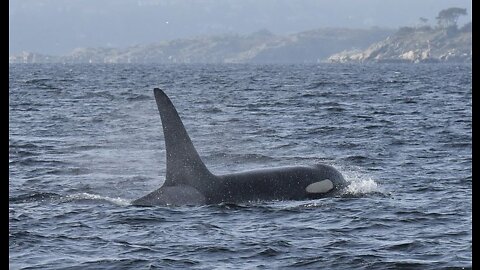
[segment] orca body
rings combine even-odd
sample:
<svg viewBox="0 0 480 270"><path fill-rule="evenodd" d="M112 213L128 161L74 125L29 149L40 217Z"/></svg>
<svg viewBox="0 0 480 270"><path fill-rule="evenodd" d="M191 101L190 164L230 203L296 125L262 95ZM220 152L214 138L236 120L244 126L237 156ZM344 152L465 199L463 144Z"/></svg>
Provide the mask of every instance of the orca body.
<svg viewBox="0 0 480 270"><path fill-rule="evenodd" d="M215 175L210 172L201 159L184 127L182 122L173 104L162 90L155 88L154 95L161 118L165 140L167 161L166 178L163 186L147 195L131 202L135 205L139 206L170 205L196 205L226 203L236 203L269 200L298 200L313 199L336 195L342 188L346 186L346 182L341 173L334 168L328 165L319 164L311 166L296 166L254 170L222 175Z"/></svg>

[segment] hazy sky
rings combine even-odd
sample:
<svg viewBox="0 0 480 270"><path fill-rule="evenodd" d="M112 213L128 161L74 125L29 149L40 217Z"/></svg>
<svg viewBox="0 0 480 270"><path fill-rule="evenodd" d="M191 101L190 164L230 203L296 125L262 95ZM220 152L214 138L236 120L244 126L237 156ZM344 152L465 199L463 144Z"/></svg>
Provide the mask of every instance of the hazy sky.
<svg viewBox="0 0 480 270"><path fill-rule="evenodd" d="M374 26L393 28L417 25L420 17L428 18L431 25L436 23L435 18L440 10L451 7L467 8L468 15L460 18L458 25L471 21L472 0L466 0L247 0L9 0L9 53L17 53L23 50L49 54L63 54L71 51L77 47L124 47L132 45L150 43L179 38L185 38L208 34L233 33L245 34L265 29L277 34L286 34L324 27L368 28Z"/></svg>

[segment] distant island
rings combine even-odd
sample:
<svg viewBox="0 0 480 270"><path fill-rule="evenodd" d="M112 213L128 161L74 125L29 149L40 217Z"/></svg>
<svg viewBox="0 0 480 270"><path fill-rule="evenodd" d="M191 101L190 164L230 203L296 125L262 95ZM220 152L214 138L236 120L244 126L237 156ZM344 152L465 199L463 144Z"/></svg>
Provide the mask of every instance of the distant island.
<svg viewBox="0 0 480 270"><path fill-rule="evenodd" d="M248 35L228 34L213 36L204 36L188 39L178 39L154 44L133 46L122 49L116 48L78 48L65 55L59 56L46 55L30 52L24 52L9 56L9 63L317 63L321 62L340 63L395 62L417 63L422 62L472 62L472 26L471 22L459 28L456 23L459 16L466 14L466 10L459 8L449 8L440 12L437 18L438 24L434 27L426 25L427 19L420 18L422 24L414 27L403 27L397 30L379 28L363 29L325 28L282 36L263 30Z"/></svg>

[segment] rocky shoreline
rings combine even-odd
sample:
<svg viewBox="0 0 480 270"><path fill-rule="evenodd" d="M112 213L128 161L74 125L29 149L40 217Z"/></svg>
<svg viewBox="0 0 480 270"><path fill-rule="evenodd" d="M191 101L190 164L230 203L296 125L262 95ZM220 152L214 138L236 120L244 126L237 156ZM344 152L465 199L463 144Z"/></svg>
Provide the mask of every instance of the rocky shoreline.
<svg viewBox="0 0 480 270"><path fill-rule="evenodd" d="M415 28L402 28L393 35L382 41L373 44L365 50L346 50L328 57L328 62L337 63L342 63L387 62L424 63L447 62L452 62L459 63L463 62L467 63L472 61L472 39L471 22L460 29L454 27L443 29L427 27Z"/></svg>

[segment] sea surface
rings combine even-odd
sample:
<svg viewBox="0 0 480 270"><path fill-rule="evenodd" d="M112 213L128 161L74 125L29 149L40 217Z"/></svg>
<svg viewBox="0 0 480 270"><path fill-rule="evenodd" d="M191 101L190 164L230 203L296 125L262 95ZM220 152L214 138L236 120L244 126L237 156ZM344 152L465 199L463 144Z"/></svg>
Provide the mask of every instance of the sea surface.
<svg viewBox="0 0 480 270"><path fill-rule="evenodd" d="M472 66L447 64L297 65L106 65L16 64L9 67L9 269L394 269L472 269ZM254 201L247 203L173 207L135 207L130 202L160 187L165 179L166 156L161 123L153 95L153 87L160 87L170 96L204 162L215 174L286 165L330 164L342 172L350 185L340 196L306 201Z"/></svg>

